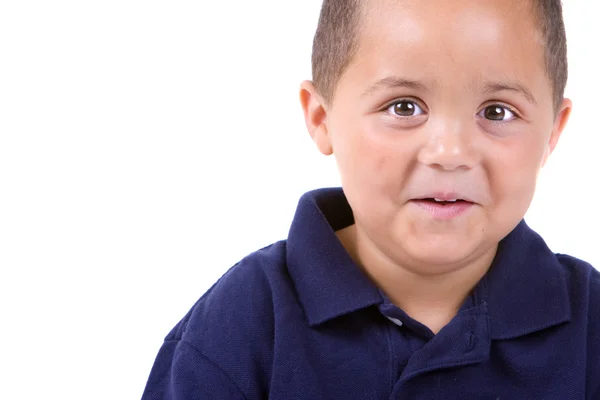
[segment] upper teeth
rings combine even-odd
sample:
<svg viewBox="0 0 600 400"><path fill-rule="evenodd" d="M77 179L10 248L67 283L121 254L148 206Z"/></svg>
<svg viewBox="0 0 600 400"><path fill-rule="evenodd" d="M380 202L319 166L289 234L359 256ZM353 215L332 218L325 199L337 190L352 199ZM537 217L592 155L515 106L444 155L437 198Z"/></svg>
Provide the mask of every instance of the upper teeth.
<svg viewBox="0 0 600 400"><path fill-rule="evenodd" d="M452 199L446 200L435 198L433 199L437 202L455 202L458 200L456 199Z"/></svg>

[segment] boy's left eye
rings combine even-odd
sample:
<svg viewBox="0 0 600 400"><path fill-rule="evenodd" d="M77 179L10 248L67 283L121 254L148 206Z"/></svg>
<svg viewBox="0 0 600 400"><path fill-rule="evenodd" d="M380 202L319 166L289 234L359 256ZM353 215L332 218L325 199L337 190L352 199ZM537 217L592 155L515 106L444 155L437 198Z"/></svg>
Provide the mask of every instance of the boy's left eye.
<svg viewBox="0 0 600 400"><path fill-rule="evenodd" d="M497 105L492 105L485 107L481 112L480 110L479 116L489 120L496 121L508 121L512 120L516 118L516 114L507 107L502 105L496 104Z"/></svg>

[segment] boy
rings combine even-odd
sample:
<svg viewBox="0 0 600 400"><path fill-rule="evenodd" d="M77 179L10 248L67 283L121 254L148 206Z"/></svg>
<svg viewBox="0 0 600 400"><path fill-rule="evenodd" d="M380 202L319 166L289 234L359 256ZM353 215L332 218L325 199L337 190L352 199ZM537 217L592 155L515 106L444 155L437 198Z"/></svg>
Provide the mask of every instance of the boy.
<svg viewBox="0 0 600 400"><path fill-rule="evenodd" d="M361 399L600 399L600 274L588 264L569 256L551 253L541 238L522 221L533 195L538 172L555 147L571 112L571 102L563 97L567 74L565 35L560 0L325 0L313 48L313 80L302 84L300 96L307 127L320 152L337 156L343 189L319 189L301 197L288 239L253 253L229 270L199 301L167 337L152 370L143 399L153 399Z"/></svg>

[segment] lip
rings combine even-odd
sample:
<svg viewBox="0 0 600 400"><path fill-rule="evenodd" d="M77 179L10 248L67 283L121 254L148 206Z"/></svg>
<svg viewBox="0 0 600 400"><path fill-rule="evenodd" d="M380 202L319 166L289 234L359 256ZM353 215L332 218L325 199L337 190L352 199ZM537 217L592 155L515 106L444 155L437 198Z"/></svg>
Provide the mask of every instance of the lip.
<svg viewBox="0 0 600 400"><path fill-rule="evenodd" d="M434 202L423 199L415 199L410 201L412 203L416 205L429 214L435 219L442 220L452 220L468 212L475 204L469 201L458 201L455 203L443 205L444 204L437 204ZM457 197L450 197L447 199L453 199ZM445 197L434 197L443 199Z"/></svg>
<svg viewBox="0 0 600 400"><path fill-rule="evenodd" d="M429 199L433 198L438 199L445 201L458 199L463 200L470 203L476 203L474 200L459 193L455 192L433 192L413 200L420 200Z"/></svg>

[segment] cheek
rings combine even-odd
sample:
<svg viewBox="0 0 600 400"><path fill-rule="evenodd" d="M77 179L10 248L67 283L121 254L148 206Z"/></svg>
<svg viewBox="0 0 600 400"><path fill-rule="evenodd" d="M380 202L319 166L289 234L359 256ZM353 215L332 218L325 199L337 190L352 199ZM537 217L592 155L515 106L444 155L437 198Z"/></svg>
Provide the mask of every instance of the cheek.
<svg viewBox="0 0 600 400"><path fill-rule="evenodd" d="M532 200L535 189L537 178L544 152L544 147L538 143L533 143L524 143L505 149L495 155L490 180L492 190L496 205L503 208L503 215L514 214L520 218L527 210Z"/></svg>
<svg viewBox="0 0 600 400"><path fill-rule="evenodd" d="M385 190L399 187L403 182L403 176L406 172L409 158L407 150L408 146L396 132L387 130L368 121L362 123L346 124L346 129L342 130L344 136L338 136L333 140L334 152L339 167L343 182L350 183L375 190Z"/></svg>
<svg viewBox="0 0 600 400"><path fill-rule="evenodd" d="M409 156L406 150L409 146L396 132L390 132L363 122L363 124L355 123L348 123L343 131L345 136L337 138L333 141L334 151L340 174L342 184L345 193L357 219L380 228L389 222L397 207L395 199L399 198L408 174Z"/></svg>

